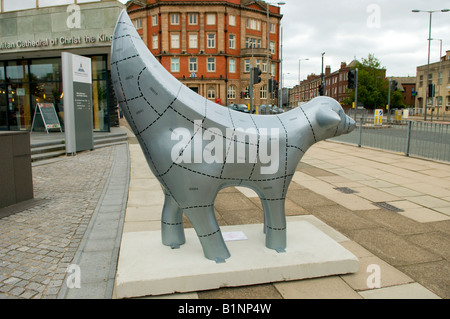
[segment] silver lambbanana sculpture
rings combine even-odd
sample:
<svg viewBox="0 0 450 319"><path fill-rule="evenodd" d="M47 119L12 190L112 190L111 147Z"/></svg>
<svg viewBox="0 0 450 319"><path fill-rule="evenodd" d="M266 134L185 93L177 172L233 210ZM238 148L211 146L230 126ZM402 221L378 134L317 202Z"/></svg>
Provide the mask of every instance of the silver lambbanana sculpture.
<svg viewBox="0 0 450 319"><path fill-rule="evenodd" d="M299 161L311 145L322 140L350 132L355 126L354 121L346 115L336 101L327 97L319 97L304 105L283 114L262 116L242 113L216 104L198 95L173 77L154 57L139 36L124 10L118 20L113 36L111 60L111 70L114 88L121 108L140 144L149 166L164 190L165 200L162 216L162 243L176 249L186 242L181 214L185 213L196 231L206 258L220 262L230 257L214 214L214 200L221 189L231 186L243 186L253 189L260 197L264 212L264 229L267 247L282 253L286 247L286 231L285 204L286 193Z"/></svg>

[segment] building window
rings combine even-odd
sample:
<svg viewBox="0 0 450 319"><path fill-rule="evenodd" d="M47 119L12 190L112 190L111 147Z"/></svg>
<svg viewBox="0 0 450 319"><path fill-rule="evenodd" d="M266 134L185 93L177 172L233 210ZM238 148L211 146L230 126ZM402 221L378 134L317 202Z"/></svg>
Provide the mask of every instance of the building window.
<svg viewBox="0 0 450 319"><path fill-rule="evenodd" d="M267 99L267 85L266 87L265 85L261 87L260 90L260 99Z"/></svg>
<svg viewBox="0 0 450 319"><path fill-rule="evenodd" d="M158 24L158 15L152 15L152 26L157 26Z"/></svg>
<svg viewBox="0 0 450 319"><path fill-rule="evenodd" d="M171 72L180 72L180 67L179 58L171 58Z"/></svg>
<svg viewBox="0 0 450 319"><path fill-rule="evenodd" d="M245 60L244 61L244 72L246 73L250 72L250 61L251 60L247 59Z"/></svg>
<svg viewBox="0 0 450 319"><path fill-rule="evenodd" d="M229 62L229 72L232 73L236 73L236 60L234 59L230 59Z"/></svg>
<svg viewBox="0 0 450 319"><path fill-rule="evenodd" d="M197 72L198 70L197 58L189 58L189 72Z"/></svg>
<svg viewBox="0 0 450 319"><path fill-rule="evenodd" d="M276 33L276 24L271 23L270 26L270 33Z"/></svg>
<svg viewBox="0 0 450 319"><path fill-rule="evenodd" d="M216 97L216 92L214 87L208 87L207 94L207 98L210 99L215 99Z"/></svg>
<svg viewBox="0 0 450 319"><path fill-rule="evenodd" d="M229 37L229 48L231 49L235 49L236 47L236 36L234 34L230 34Z"/></svg>
<svg viewBox="0 0 450 319"><path fill-rule="evenodd" d="M252 38L250 37L246 37L246 48L261 48L261 39Z"/></svg>
<svg viewBox="0 0 450 319"><path fill-rule="evenodd" d="M232 26L236 26L236 16L234 15L229 15L229 25Z"/></svg>
<svg viewBox="0 0 450 319"><path fill-rule="evenodd" d="M216 46L216 37L215 33L208 33L207 36L207 48L215 48Z"/></svg>
<svg viewBox="0 0 450 319"><path fill-rule="evenodd" d="M152 38L152 49L158 49L158 35L153 35Z"/></svg>
<svg viewBox="0 0 450 319"><path fill-rule="evenodd" d="M208 14L207 15L206 24L209 25L215 25L216 23L216 14L210 13Z"/></svg>
<svg viewBox="0 0 450 319"><path fill-rule="evenodd" d="M262 64L262 70L261 68L262 72L263 73L267 73L267 61L265 60Z"/></svg>
<svg viewBox="0 0 450 319"><path fill-rule="evenodd" d="M176 33L172 33L171 36L171 48L175 49L179 49L180 47L180 35Z"/></svg>
<svg viewBox="0 0 450 319"><path fill-rule="evenodd" d="M274 76L276 75L276 68L275 64L271 64L271 75Z"/></svg>
<svg viewBox="0 0 450 319"><path fill-rule="evenodd" d="M270 44L270 51L272 55L275 55L276 53L275 48L276 46L275 42L271 41Z"/></svg>
<svg viewBox="0 0 450 319"><path fill-rule="evenodd" d="M247 29L256 30L260 31L261 29L261 22L258 20L247 18Z"/></svg>
<svg viewBox="0 0 450 319"><path fill-rule="evenodd" d="M142 29L142 19L140 18L133 20L133 25L135 26L136 30Z"/></svg>
<svg viewBox="0 0 450 319"><path fill-rule="evenodd" d="M422 74L419 78L419 87L423 87L423 76Z"/></svg>
<svg viewBox="0 0 450 319"><path fill-rule="evenodd" d="M216 71L215 58L208 58L207 61L207 72L214 72Z"/></svg>
<svg viewBox="0 0 450 319"><path fill-rule="evenodd" d="M196 13L189 13L189 16L188 21L189 25L197 25L198 23L198 14Z"/></svg>
<svg viewBox="0 0 450 319"><path fill-rule="evenodd" d="M450 69L448 72L448 79L447 83L450 83Z"/></svg>
<svg viewBox="0 0 450 319"><path fill-rule="evenodd" d="M189 34L189 48L196 49L198 48L198 35L196 34Z"/></svg>
<svg viewBox="0 0 450 319"><path fill-rule="evenodd" d="M236 99L236 87L234 85L230 85L228 88L227 93L227 98L230 99Z"/></svg>
<svg viewBox="0 0 450 319"><path fill-rule="evenodd" d="M171 16L170 17L171 25L179 25L179 14L177 13L173 13L169 15Z"/></svg>

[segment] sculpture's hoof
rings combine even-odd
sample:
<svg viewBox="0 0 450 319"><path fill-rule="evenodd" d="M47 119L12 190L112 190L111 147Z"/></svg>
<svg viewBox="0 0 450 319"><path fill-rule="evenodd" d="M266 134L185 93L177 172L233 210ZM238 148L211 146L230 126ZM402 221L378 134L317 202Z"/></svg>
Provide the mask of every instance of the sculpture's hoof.
<svg viewBox="0 0 450 319"><path fill-rule="evenodd" d="M179 249L180 247L180 245L178 244L171 244L170 247L172 249Z"/></svg>
<svg viewBox="0 0 450 319"><path fill-rule="evenodd" d="M222 263L226 263L226 260L222 258L218 257L216 259L215 257L215 262L218 264Z"/></svg>
<svg viewBox="0 0 450 319"><path fill-rule="evenodd" d="M286 250L283 248L275 248L275 251L277 251L277 253L286 253Z"/></svg>

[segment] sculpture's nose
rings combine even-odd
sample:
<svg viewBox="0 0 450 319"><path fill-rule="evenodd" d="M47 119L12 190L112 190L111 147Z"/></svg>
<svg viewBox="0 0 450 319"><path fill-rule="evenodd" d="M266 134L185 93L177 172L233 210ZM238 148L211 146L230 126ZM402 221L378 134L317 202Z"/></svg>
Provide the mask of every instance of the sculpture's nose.
<svg viewBox="0 0 450 319"><path fill-rule="evenodd" d="M349 127L348 132L349 132L353 131L356 127L356 123L355 122L351 117L347 116L347 119L349 123Z"/></svg>

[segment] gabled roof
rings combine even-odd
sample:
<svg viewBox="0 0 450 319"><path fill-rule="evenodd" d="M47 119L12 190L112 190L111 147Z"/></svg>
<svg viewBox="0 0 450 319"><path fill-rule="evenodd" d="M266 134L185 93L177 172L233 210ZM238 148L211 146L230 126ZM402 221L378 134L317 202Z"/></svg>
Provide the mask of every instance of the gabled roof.
<svg viewBox="0 0 450 319"><path fill-rule="evenodd" d="M134 4L135 5L139 7L144 7L146 6L146 2L144 1L135 0L131 0L126 3L127 10L131 8Z"/></svg>

